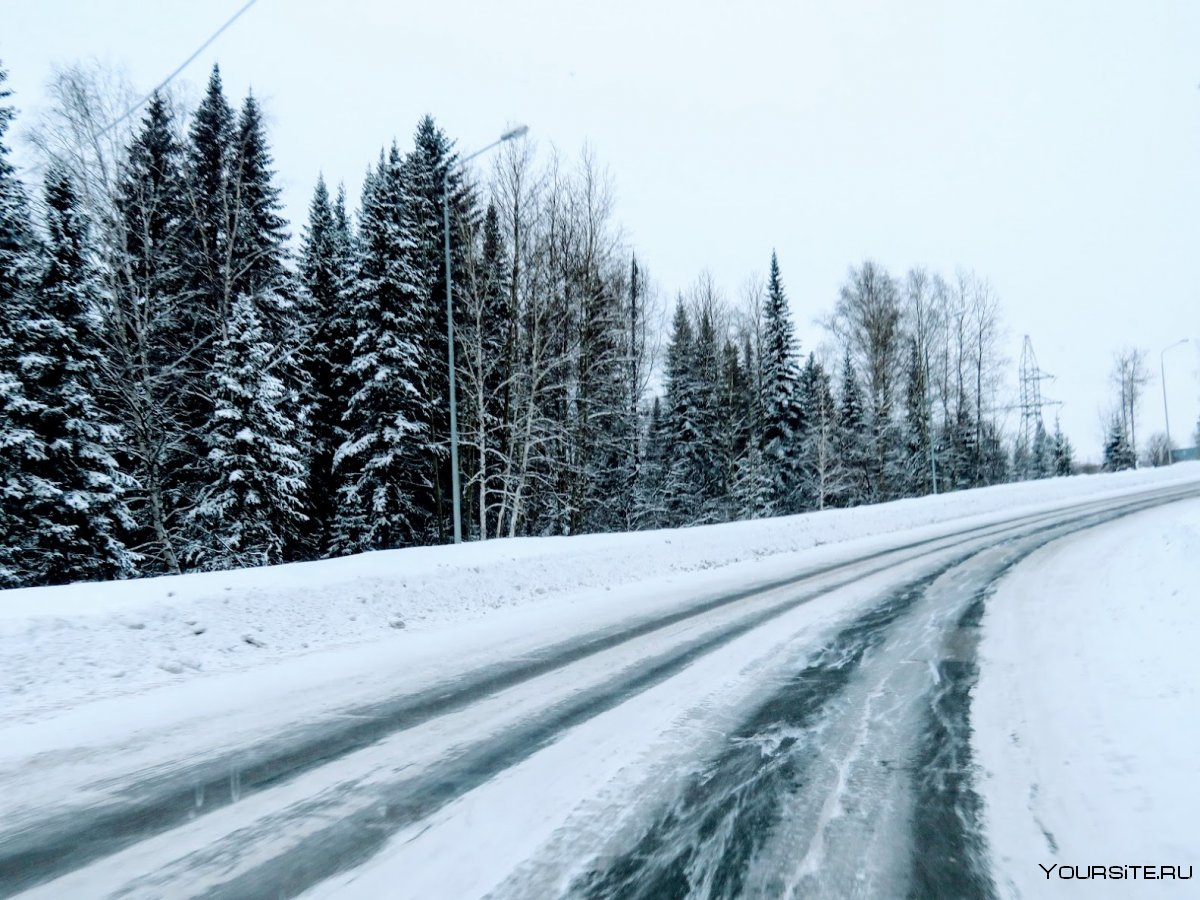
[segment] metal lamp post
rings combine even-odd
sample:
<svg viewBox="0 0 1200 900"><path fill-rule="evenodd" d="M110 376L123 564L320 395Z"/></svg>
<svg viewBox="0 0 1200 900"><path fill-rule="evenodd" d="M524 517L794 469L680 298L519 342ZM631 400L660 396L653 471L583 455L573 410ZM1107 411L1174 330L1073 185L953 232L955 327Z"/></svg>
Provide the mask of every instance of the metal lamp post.
<svg viewBox="0 0 1200 900"><path fill-rule="evenodd" d="M450 438L452 477L453 524L454 544L462 543L461 508L461 493L458 454L457 404L456 397L456 373L452 295L452 271L450 229L450 211L449 180L452 170L448 164L443 180L444 240L445 261L449 391ZM459 160L461 166L504 142L521 137L527 133L529 127L521 125L503 133L495 142Z"/></svg>
<svg viewBox="0 0 1200 900"><path fill-rule="evenodd" d="M1168 465L1174 462L1171 442L1169 420L1166 385L1165 380L1165 353L1169 350L1189 342L1190 339L1184 338L1164 348L1160 353L1160 375L1162 386L1164 410L1164 419L1167 442L1168 456Z"/></svg>

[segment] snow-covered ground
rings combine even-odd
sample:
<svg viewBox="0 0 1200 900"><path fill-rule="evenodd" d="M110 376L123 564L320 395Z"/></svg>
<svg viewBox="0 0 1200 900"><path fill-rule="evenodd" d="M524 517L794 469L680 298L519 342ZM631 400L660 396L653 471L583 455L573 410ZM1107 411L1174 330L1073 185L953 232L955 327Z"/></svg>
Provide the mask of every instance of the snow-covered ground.
<svg viewBox="0 0 1200 900"><path fill-rule="evenodd" d="M839 866L820 864L822 842L858 845L859 826L877 831L876 883L909 859L892 838L909 819L905 769L890 765L903 742L912 748L927 693L943 681L935 660L958 651L962 607L1021 547L999 537L1021 534L1036 543L1100 499L1138 498L1151 488L1200 484L1200 463L1163 470L1015 485L844 511L685 530L418 549L270 569L0 593L0 881L43 841L138 802L156 783L183 784L186 817L35 887L30 897L181 896L219 886L214 896L253 895L308 853L338 856L338 842L369 833L391 841L378 856L316 888L314 896L383 896L402 874L406 896L475 896L503 883L503 896L552 896L578 874L578 861L646 826L644 800L667 805L709 761L730 758L738 791L738 723L804 666L857 672L854 682L819 698L827 725L772 723L749 741L777 765L780 742L813 748L836 790L789 820L822 824L797 877L848 875L860 853L829 850ZM1055 645L1032 645L1030 618L985 629L982 691L993 690L977 736L982 760L1004 889L1029 853L1026 805L1007 812L992 794L1026 782L1048 752L1013 761L1008 752L1054 724L1055 705L1012 746L1007 670ZM1163 529L1139 543L1122 525L1106 525L1063 546L1085 548L1058 578L1079 594L1098 590L1119 607L1141 561L1158 560ZM254 770L262 749L275 754L312 753L313 764L242 794L242 769ZM1128 521L1177 523L1187 509L1192 537L1160 568L1196 572L1197 500ZM904 616L858 628L903 585L937 575ZM1088 589L1072 569L1127 557L1134 573ZM340 734L341 722L383 722L382 730L328 755L317 738ZM489 687L477 676L541 658L554 666ZM387 703L414 697L436 698L430 719L387 713ZM1144 617L1118 626L1151 643L1164 620ZM1022 588L1017 574L990 603L1002 609L1013 584L1044 598L1039 575ZM619 629L621 640L574 655L569 648ZM771 852L784 859L804 842L782 831ZM1097 636L1093 666L1100 670L1113 650ZM1061 629L1089 608L1066 604ZM1118 668L1117 674L1143 689L1149 680ZM865 805L864 777L882 805ZM1066 808L1059 830L1087 810ZM1047 692L1045 670L1038 681L1013 682ZM475 847L470 866L460 864L463 844Z"/></svg>
<svg viewBox="0 0 1200 900"><path fill-rule="evenodd" d="M27 722L91 699L143 692L149 688L284 662L319 651L346 650L350 655L321 657L332 669L372 671L378 661L441 646L445 628L487 618L499 633L527 634L530 614L543 623L557 614L583 620L654 602L665 578L700 586L716 584L715 568L732 583L769 577L770 570L794 566L797 552L919 529L927 536L970 518L984 523L1036 508L1050 509L1081 498L1119 495L1145 486L1200 479L1200 464L1180 464L1172 468L1010 485L847 510L697 528L640 533L489 541L456 547L416 548L260 569L0 592L0 723ZM316 661L306 670L319 672L324 664ZM728 568L757 563L753 571Z"/></svg>
<svg viewBox="0 0 1200 900"><path fill-rule="evenodd" d="M1004 897L1179 897L1200 895L1200 763L1196 754L1200 732L1200 500L1172 504L1046 546L1013 571L987 603L980 648L980 674L972 708L975 752L981 771L979 782L997 886ZM1180 867L1197 875L1190 881L1176 880L1160 866ZM1105 867L1105 878L1079 883L1090 867ZM1134 866L1154 868L1152 884ZM1124 878L1112 881L1110 867L1119 867Z"/></svg>

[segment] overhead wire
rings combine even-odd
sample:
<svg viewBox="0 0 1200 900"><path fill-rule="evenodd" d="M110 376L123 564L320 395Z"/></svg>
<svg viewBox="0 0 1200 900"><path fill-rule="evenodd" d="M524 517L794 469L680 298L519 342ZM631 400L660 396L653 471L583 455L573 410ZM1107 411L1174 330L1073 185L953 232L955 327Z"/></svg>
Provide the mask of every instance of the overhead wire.
<svg viewBox="0 0 1200 900"><path fill-rule="evenodd" d="M127 110L97 133L96 137L103 137L130 117L157 93L165 87L189 65L239 18L255 4L258 0L249 0L240 8L182 63L175 69L153 89Z"/></svg>

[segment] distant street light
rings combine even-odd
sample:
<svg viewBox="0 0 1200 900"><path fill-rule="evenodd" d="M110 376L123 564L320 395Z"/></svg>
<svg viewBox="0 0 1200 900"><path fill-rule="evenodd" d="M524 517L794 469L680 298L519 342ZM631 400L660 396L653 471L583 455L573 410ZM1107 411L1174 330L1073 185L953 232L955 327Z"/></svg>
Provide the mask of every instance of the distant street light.
<svg viewBox="0 0 1200 900"><path fill-rule="evenodd" d="M1164 358L1167 351L1183 344L1188 343L1190 339L1184 338L1164 348L1160 353L1160 373L1162 386L1164 409L1164 416L1168 455L1168 464L1172 464L1174 460L1171 448L1171 443L1167 397L1165 378L1165 365Z"/></svg>
<svg viewBox="0 0 1200 900"><path fill-rule="evenodd" d="M445 258L448 359L451 463L452 469L453 524L454 541L457 545L462 542L461 511L461 494L458 458L458 443L454 333L452 298L452 288L449 179L453 168L448 164L443 180L444 240ZM460 160L460 166L503 143L523 136L528 132L528 126L520 125L505 132L494 142Z"/></svg>

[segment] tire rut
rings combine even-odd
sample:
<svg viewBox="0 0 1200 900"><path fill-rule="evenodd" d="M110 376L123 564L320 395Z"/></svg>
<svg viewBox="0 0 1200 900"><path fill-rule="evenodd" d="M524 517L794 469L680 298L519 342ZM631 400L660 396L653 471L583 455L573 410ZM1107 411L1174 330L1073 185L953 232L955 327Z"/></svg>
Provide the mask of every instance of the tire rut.
<svg viewBox="0 0 1200 900"><path fill-rule="evenodd" d="M192 769L132 784L112 803L93 814L74 813L45 821L35 829L3 836L5 847L0 852L0 898L40 884L196 818L198 797L205 797L203 813L228 805L247 794L267 789L428 720L632 640L762 594L894 556L881 569L996 534L1063 517L1062 510L973 528L953 535L915 541L716 598L677 611L557 644L519 662L472 672L454 685L345 711L359 718L292 731L267 744L216 758ZM556 708L509 734L495 748L475 747L446 763L434 777L396 784L370 813L352 817L319 834L326 846L318 852L317 841L303 841L272 862L208 894L213 897L259 896L269 883L271 895L290 896L371 856L396 829L419 819L543 747L559 734L669 677L704 654L839 584L790 600L640 667L619 683ZM828 658L822 670L807 673L809 695L816 697L844 676ZM1114 501L1100 501L1070 510L1073 522ZM1139 502L1144 507L1195 492L1161 492ZM885 625L864 620L861 627L878 631ZM858 580L864 573L855 573L840 584ZM906 608L902 605L892 612L890 622ZM237 791L229 787L236 771ZM798 707L791 715L807 715Z"/></svg>

